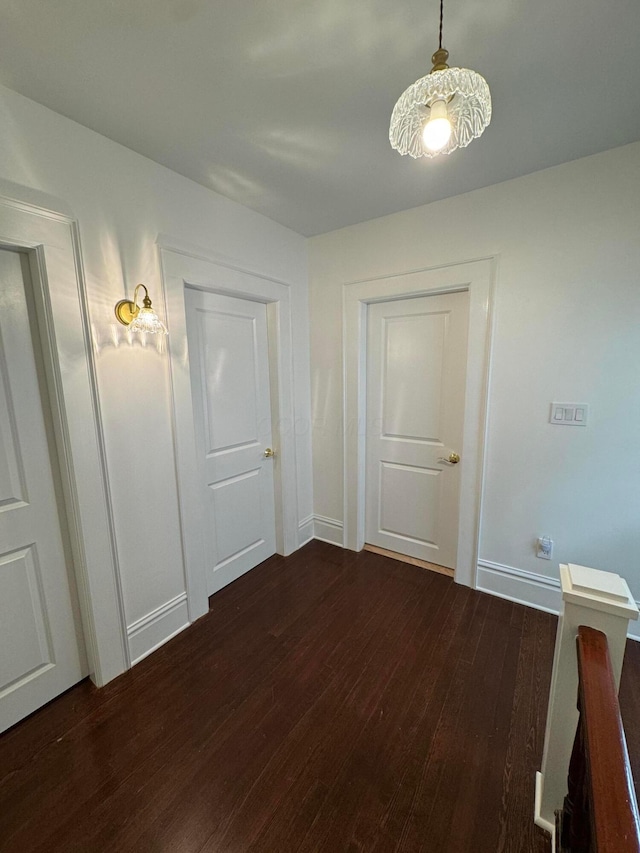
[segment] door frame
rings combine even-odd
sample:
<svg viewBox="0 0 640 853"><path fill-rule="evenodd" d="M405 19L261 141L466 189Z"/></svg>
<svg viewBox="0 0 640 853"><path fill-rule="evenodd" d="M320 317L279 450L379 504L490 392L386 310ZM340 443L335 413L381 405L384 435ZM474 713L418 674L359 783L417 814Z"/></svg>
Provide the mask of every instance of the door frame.
<svg viewBox="0 0 640 853"><path fill-rule="evenodd" d="M171 369L171 389L173 412L173 428L185 576L190 622L208 612L205 547L203 532L204 510L202 506L194 423L184 291L188 287L265 304L267 308L267 324L273 444L277 450L274 468L274 486L277 553L287 556L298 548L297 467L296 463L291 285L235 263L232 259L190 247L183 247L167 237L160 237L158 241L167 323L169 331L168 346Z"/></svg>
<svg viewBox="0 0 640 853"><path fill-rule="evenodd" d="M472 261L387 275L372 279L345 283L343 287L344 441L344 546L350 550L361 551L365 543L366 401L366 379L368 304L461 291L469 292L469 323L463 437L465 464L461 472L459 529L455 581L475 588L479 539L485 442L487 421L493 297L497 258L491 257Z"/></svg>
<svg viewBox="0 0 640 853"><path fill-rule="evenodd" d="M2 180L0 184L0 248L22 252L28 258L50 402L64 503L64 519L69 536L89 673L95 684L100 687L130 667L126 629L108 481L104 439L91 337L91 331L77 220L64 203L40 193Z"/></svg>

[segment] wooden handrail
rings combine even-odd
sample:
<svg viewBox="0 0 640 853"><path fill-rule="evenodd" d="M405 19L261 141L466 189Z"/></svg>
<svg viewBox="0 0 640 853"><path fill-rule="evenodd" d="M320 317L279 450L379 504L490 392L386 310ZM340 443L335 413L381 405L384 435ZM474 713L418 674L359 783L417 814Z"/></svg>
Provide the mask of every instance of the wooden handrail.
<svg viewBox="0 0 640 853"><path fill-rule="evenodd" d="M640 819L612 668L605 633L580 625L577 640L579 683L578 709L580 716L569 769L569 790L560 819L560 849L574 853L640 853Z"/></svg>

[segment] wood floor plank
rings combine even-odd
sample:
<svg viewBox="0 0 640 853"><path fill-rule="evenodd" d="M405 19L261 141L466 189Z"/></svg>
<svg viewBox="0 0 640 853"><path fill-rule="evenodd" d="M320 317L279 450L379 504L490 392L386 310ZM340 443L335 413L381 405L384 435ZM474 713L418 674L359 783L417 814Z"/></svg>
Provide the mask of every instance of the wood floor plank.
<svg viewBox="0 0 640 853"><path fill-rule="evenodd" d="M314 541L289 558L274 557L212 597L210 613L103 691L83 682L0 738L0 852L5 853L137 853L145 850L159 853L415 853L544 853L547 841L532 823L534 773L540 763L556 621L554 617L456 585L451 579L369 552L357 554ZM632 765L640 774L640 644L628 644L620 695Z"/></svg>
<svg viewBox="0 0 640 853"><path fill-rule="evenodd" d="M295 783L305 784L309 776L316 776L326 783L328 794L333 786L333 780L340 778L344 767L372 716L378 716L383 709L383 697L389 686L401 661L407 654L409 645L415 633L415 617L417 610L426 610L426 603L412 594L412 618L393 624L387 623L382 646L371 660L366 671L360 679L358 689L361 697L366 697L365 703L360 702L355 692L339 704L339 716L331 713L331 706L327 710L331 725L327 726L323 749L316 750ZM260 849L270 849L269 835L261 839ZM313 728L309 728L307 736L311 743L313 737ZM316 839L319 834L317 830L313 832ZM322 803L323 810L327 804Z"/></svg>
<svg viewBox="0 0 640 853"><path fill-rule="evenodd" d="M212 624L208 635L201 622L191 629L188 644L178 638L172 645L174 654L161 656L167 661L164 675L144 662L138 668L143 671L129 695L129 703L118 703L113 710L105 706L110 726L98 726L102 718L96 714L83 726L72 729L48 755L51 765L64 773L65 786L61 786L56 773L40 768L49 784L38 789L16 791L22 808L35 826L34 802L42 808L55 810L68 799L66 788L73 791L75 782L80 796L77 805L80 813L92 792L100 800L103 789L112 789L126 777L126 771L168 744L161 737L162 732L180 727L181 722L193 712L193 705L204 686L219 688L218 699L228 695L231 700L238 701L236 689L242 679L249 683L248 672L259 670L272 649L277 649L276 642L255 626L250 607L246 609L246 619L223 639L216 641L217 624ZM102 772L89 778L89 784L80 784L87 769L73 759L83 746L94 753L111 752L110 759ZM6 810L0 811L0 835L4 818L15 812L8 801ZM113 750L113 730L117 730L121 739L119 750ZM156 713L148 714L151 703ZM209 656L213 656L213 667L209 662ZM181 653L184 645L187 653Z"/></svg>
<svg viewBox="0 0 640 853"><path fill-rule="evenodd" d="M273 722L278 726L276 732L269 730L264 739L269 742L266 753L260 754L255 746L250 747L251 756L248 760L250 771L240 783L233 786L221 806L225 813L216 830L207 840L203 850L236 849L247 849L251 827L250 819L254 811L250 805L255 801L261 802L260 793L278 786L284 777L280 771L281 756L294 753L299 762L301 734L310 728L313 733L313 743L323 742L324 728L329 725L340 730L339 721L331 719L330 710L336 708L347 709L351 693L358 693L362 680L384 637L379 627L383 611L393 625L401 618L409 596L407 592L388 588L376 607L362 621L360 630L350 628L350 640L336 655L331 645L326 648L327 656L312 650L309 660L316 666L319 659L323 664L321 673L308 668L299 670L304 676L296 675L294 689L287 691L286 711L281 707L273 708ZM180 825L180 813L176 811L176 824ZM268 710L266 720L272 715ZM354 680L354 671L358 673Z"/></svg>
<svg viewBox="0 0 640 853"><path fill-rule="evenodd" d="M496 623L492 618L494 600L487 602L483 620L469 632L466 648L460 656L448 695L442 707L434 741L417 783L411 814L405 825L399 850L421 850L436 851L444 848L451 830L452 816L457 802L468 808L460 789L466 773L472 771L473 751L475 747L474 716L483 711L491 697L490 689L484 691L483 684L487 679L491 688L495 667L492 659L490 670L486 670L487 654L499 657L500 651L494 647ZM470 661L469 654L471 648L476 649ZM429 832L425 834L425 826L429 826Z"/></svg>
<svg viewBox="0 0 640 853"><path fill-rule="evenodd" d="M405 601L400 603L395 613L391 610L380 629L375 631L358 667L359 673L355 683L349 667L332 679L328 687L302 717L257 779L237 815L237 819L221 838L211 837L204 850L231 849L248 849L264 825L264 817L257 816L252 806L256 800L267 806L267 811L277 806L277 801L287 795L295 795L301 779L294 776L300 753L312 753L306 768L314 764L319 782L326 786L336 773L333 763L327 764L326 757L340 757L347 752L368 717L378 705L380 691L394 664L388 649L403 645L401 639L410 628L412 616L420 602L411 589L406 589ZM325 761L317 760L324 754Z"/></svg>
<svg viewBox="0 0 640 853"><path fill-rule="evenodd" d="M343 764L334 768L328 778L335 778L328 797L320 810L301 847L301 851L329 849L336 843L336 835L351 835L351 843L357 845L359 819L375 813L372 799L368 808L360 813L357 803L366 796L367 777L370 785L374 777L375 798L383 797L377 808L381 819L397 786L385 782L391 772L399 770L391 762L390 752L397 746L400 768L407 749L406 737L411 738L414 732L416 709L411 717L412 704L409 697L404 697L399 683L392 679L381 697L378 713L371 714L359 737L353 741L348 750L339 752ZM435 593L433 624L445 626L457 595L456 588L449 580L441 583L440 579L431 586ZM416 697L418 708L422 708L429 691L428 685L423 685L425 691ZM442 636L442 650L446 649L446 638ZM376 747L376 729L379 739L380 746ZM412 687L410 679L403 687ZM400 668L396 662L395 676ZM385 745L389 750L381 755ZM391 742L385 742L385 737L391 738Z"/></svg>
<svg viewBox="0 0 640 853"><path fill-rule="evenodd" d="M308 624L301 640L298 631L278 642L276 666L255 670L256 678L248 679L242 669L231 685L215 682L210 697L211 705L193 705L181 726L112 792L97 791L88 803L69 819L65 828L69 838L75 837L80 827L98 849L143 849L159 836L166 838L170 849L199 849L214 825L218 827L228 822L234 800L251 781L255 767L267 756L273 740L289 723L300 697L293 692L306 684L314 689L332 674L333 666L323 667L324 655L339 657L342 644L350 642L350 634L360 631L367 637L363 623L353 619L354 607L349 591L360 601L364 600L364 578L355 571L337 594L335 612L328 626L316 621L310 630ZM375 591L381 611L394 588L393 577L386 577ZM133 803L136 817L123 825L119 817ZM59 836L46 839L49 846L60 841ZM255 666L255 655L250 655L249 666ZM239 660L240 648L231 657ZM372 624L368 631L374 633L377 625ZM219 769L217 773L211 774L212 765Z"/></svg>
<svg viewBox="0 0 640 853"><path fill-rule="evenodd" d="M529 820L534 796L535 771L540 769L550 676L548 661L552 657L555 634L555 617L526 608L517 674L513 695L512 713L507 752L504 768L504 782L501 809L498 817L500 830L496 850L500 853L524 853L549 850L546 838ZM522 792L523 796L515 796L516 792ZM544 661L547 666L539 666Z"/></svg>
<svg viewBox="0 0 640 853"><path fill-rule="evenodd" d="M411 728L404 773L385 822L386 827L397 840L396 850L418 849L426 836L425 828L439 781L442 768L448 759L449 739L454 731L463 696L465 676L471 669L472 650L477 646L477 636L484 624L488 603L484 596L472 597L472 615L458 626L447 624L437 639L437 654L430 673L433 680L432 686L426 694Z"/></svg>
<svg viewBox="0 0 640 853"><path fill-rule="evenodd" d="M501 739L497 736L503 719L504 696L501 690L505 673L511 666L513 645L518 643L522 626L517 621L518 614L502 600L494 599L485 624L484 640L473 664L473 676L467 680L464 710L460 723L459 741L461 748L460 776L457 785L455 797L448 798L450 809L439 809L442 846L448 843L455 849L473 851L478 848L495 849L497 829L494 822L479 820L480 814L492 798L500 795L500 788L496 786L496 768L504 759L505 728L503 723ZM515 617L516 629L511 629ZM493 796L485 797L490 790Z"/></svg>

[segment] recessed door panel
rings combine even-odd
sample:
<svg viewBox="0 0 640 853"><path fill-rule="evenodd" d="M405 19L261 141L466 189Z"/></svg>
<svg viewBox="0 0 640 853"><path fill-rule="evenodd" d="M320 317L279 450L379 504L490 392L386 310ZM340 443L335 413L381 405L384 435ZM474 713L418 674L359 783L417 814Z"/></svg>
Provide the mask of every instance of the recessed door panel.
<svg viewBox="0 0 640 853"><path fill-rule="evenodd" d="M73 572L63 538L64 515L58 504L54 479L57 475L57 459L49 454L55 446L46 414L49 405L28 269L16 252L0 251L0 730L7 728L80 680L87 672L74 600Z"/></svg>
<svg viewBox="0 0 640 853"><path fill-rule="evenodd" d="M260 467L211 485L212 499L212 522L215 526L217 541L215 571L225 565L232 559L260 546L264 541L262 536L264 525L261 503ZM241 517L242 523L237 522Z"/></svg>
<svg viewBox="0 0 640 853"><path fill-rule="evenodd" d="M208 592L212 594L275 552L275 507L273 485L274 459L265 455L266 448L272 448L270 394L266 306L261 303L187 288L185 294L194 420L200 475L200 486L207 522L205 530Z"/></svg>
<svg viewBox="0 0 640 853"><path fill-rule="evenodd" d="M443 350L447 331L448 313L439 312L425 313L415 315L385 318L382 325L383 341L383 432L386 436L427 441L441 441L441 406L443 382Z"/></svg>
<svg viewBox="0 0 640 853"><path fill-rule="evenodd" d="M386 462L382 462L380 468L380 513L379 532L437 549L439 536L439 517L440 493L442 484L441 471L432 469ZM402 502L397 499L399 494L403 496Z"/></svg>
<svg viewBox="0 0 640 853"><path fill-rule="evenodd" d="M209 454L258 441L256 398L257 390L258 360L255 318L198 310L198 316L201 326L200 337L203 387L206 403L206 416Z"/></svg>
<svg viewBox="0 0 640 853"><path fill-rule="evenodd" d="M367 429L365 538L368 544L455 569L458 531L460 470L455 453L464 458L462 448L468 321L468 292L459 292L373 304L368 308L367 359Z"/></svg>
<svg viewBox="0 0 640 853"><path fill-rule="evenodd" d="M0 369L0 511L13 504L25 502L26 498L24 483L24 475L16 429L16 425L11 415L12 407L8 392L8 379L5 375L6 371L6 360L0 351L0 363L4 364L4 370Z"/></svg>
<svg viewBox="0 0 640 853"><path fill-rule="evenodd" d="M19 686L20 681L31 677L40 669L53 663L53 653L50 641L50 630L42 588L42 583L35 545L13 553L2 555L0 559L0 646L5 652L0 659L0 695Z"/></svg>

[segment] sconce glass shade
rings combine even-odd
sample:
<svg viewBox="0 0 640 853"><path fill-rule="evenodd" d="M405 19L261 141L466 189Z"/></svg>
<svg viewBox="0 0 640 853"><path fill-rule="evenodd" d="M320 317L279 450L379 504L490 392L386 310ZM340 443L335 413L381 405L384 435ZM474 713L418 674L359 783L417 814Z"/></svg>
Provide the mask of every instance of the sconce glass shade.
<svg viewBox="0 0 640 853"><path fill-rule="evenodd" d="M166 327L160 320L158 316L152 307L142 307L135 318L129 325L129 329L133 332L144 332L150 334L157 334L168 335L168 331Z"/></svg>
<svg viewBox="0 0 640 853"><path fill-rule="evenodd" d="M489 88L485 79L477 72L464 68L446 67L441 70L434 70L407 88L396 104L391 117L389 139L392 147L402 154L416 158L424 156L431 158L440 154L448 154L458 148L464 148L474 139L481 135L491 120L492 106ZM423 131L430 117L431 105L437 102L444 102L452 133L447 143L437 150L429 150L423 142Z"/></svg>

